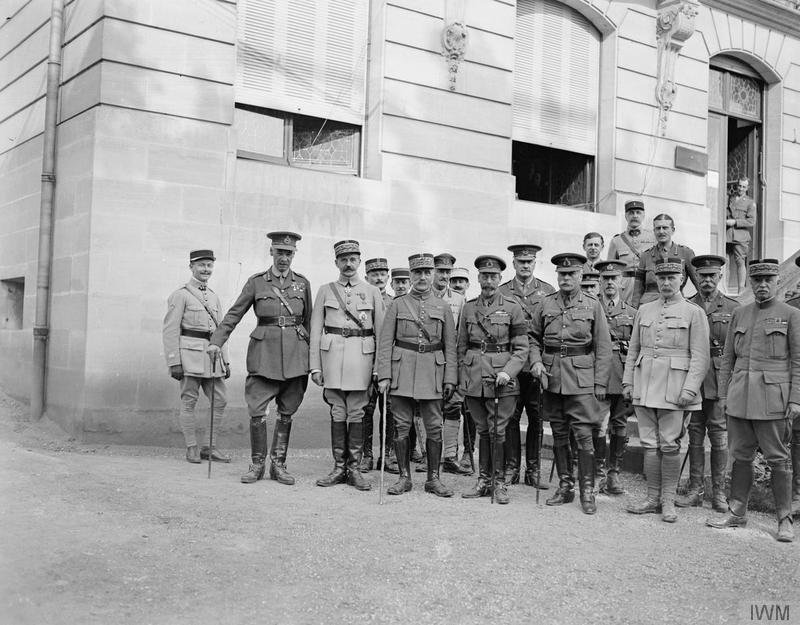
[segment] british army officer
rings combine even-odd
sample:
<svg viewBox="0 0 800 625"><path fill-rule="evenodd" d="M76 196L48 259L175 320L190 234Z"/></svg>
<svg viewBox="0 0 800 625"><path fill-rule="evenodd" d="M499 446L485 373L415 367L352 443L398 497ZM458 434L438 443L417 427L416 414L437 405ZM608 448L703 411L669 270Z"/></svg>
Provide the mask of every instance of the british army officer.
<svg viewBox="0 0 800 625"><path fill-rule="evenodd" d="M221 308L219 298L207 285L213 271L215 259L213 250L194 250L189 253L189 266L192 276L188 283L171 294L168 300L168 310L163 323L163 339L164 351L171 376L180 382L181 409L179 415L179 421L187 449L186 458L189 463L201 463L201 456L206 459L209 451L206 446L198 453L195 429L195 409L201 387L209 401L213 392L215 407L214 421L221 423L226 405L226 392L224 379L231 375L226 351L222 353L222 363L215 369L206 353L209 339L220 318ZM212 448L212 460L229 462L231 458Z"/></svg>
<svg viewBox="0 0 800 625"><path fill-rule="evenodd" d="M325 487L346 482L359 490L370 490L371 484L365 480L360 471L364 436L363 417L375 375L375 361L376 343L384 315L383 299L379 289L361 280L357 272L361 262L359 242L353 240L344 240L334 244L335 264L339 271L339 279L321 287L317 293L311 324L310 369L313 382L323 388L323 398L330 407L331 421L331 443L334 467L326 477L317 480L317 485Z"/></svg>
<svg viewBox="0 0 800 625"><path fill-rule="evenodd" d="M504 444L506 427L513 414L519 392L516 378L526 365L529 352L528 326L519 303L500 294L498 289L505 262L496 256L482 255L475 260L481 292L480 297L468 301L464 307L458 335L459 386L467 407L475 422L479 441L479 475L475 489L461 494L465 499L492 495L492 483L497 503L507 504L509 500L504 479Z"/></svg>
<svg viewBox="0 0 800 625"><path fill-rule="evenodd" d="M285 466L293 416L302 402L308 383L308 346L311 309L311 296L309 280L291 269L300 235L282 231L268 233L271 244L269 250L273 262L269 270L251 276L245 284L240 295L225 316L211 338L210 355L222 346L250 308L254 309L257 319L257 327L251 332L246 361L248 375L245 384L245 398L250 419L251 463L249 471L240 478L243 483L253 483L264 477L267 448L267 432L266 417L269 401L276 400L278 414L270 450L270 478L282 484L292 485L295 481Z"/></svg>

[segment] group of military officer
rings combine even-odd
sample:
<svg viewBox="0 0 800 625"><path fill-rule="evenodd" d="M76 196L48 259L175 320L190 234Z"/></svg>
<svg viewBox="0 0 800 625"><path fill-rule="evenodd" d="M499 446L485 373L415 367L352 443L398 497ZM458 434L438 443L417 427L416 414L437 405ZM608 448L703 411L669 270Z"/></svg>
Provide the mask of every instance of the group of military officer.
<svg viewBox="0 0 800 625"><path fill-rule="evenodd" d="M181 381L181 421L189 462L230 459L214 447L197 449L192 416L200 388L215 399L217 421L225 408L224 379L231 375L224 343L251 306L259 323L250 335L245 393L250 418L251 464L241 482L254 482L266 476L286 485L295 483L285 464L292 419L304 396L309 375L330 407L333 468L316 485L347 483L362 491L372 487L362 473L373 469L372 436L376 403L388 434L379 446L386 468L399 476L386 492L397 496L412 489L411 463L419 436L427 475L425 491L445 498L454 493L440 478L440 468L453 473L474 473L473 448L478 445L478 480L462 498L490 496L499 503L509 503L508 486L519 481L521 467L520 414L527 412L524 483L539 489L548 489L538 467L544 420L550 421L559 487L545 503L558 506L574 500L576 464L581 508L587 515L596 513L596 478L607 494L623 494L619 473L626 444L627 417L636 411L648 485L646 501L627 507L633 513L659 512L666 523L678 520L674 507L702 505L704 490L704 436L711 440L712 505L727 516L707 522L713 527L743 526L755 449L760 446L772 471L780 540L793 540L792 512L800 508L800 469L794 452L794 487L788 441L796 420L792 453L800 448L800 356L800 304L775 302L778 261L753 261L749 270L757 302L741 308L717 290L725 258L699 255L673 242L674 220L664 213L654 218L654 234L642 227L645 206L636 200L626 204L627 230L611 239L607 261L601 261L602 235L591 233L583 240L587 256L570 252L553 256L559 289L532 276L539 245L510 245L516 276L501 285L505 260L489 254L475 258L481 295L465 302L469 274L450 253L410 255L407 268L390 269L385 258L365 262L367 282L360 277L361 251L358 241L344 239L333 246L338 278L319 289L312 307L309 280L291 269L300 235L290 232L269 232L272 267L249 278L239 297L223 318L218 297L207 286L215 258L211 249L190 252L191 281L170 296L164 327L164 347L171 376ZM688 415L690 478L686 497L675 497L680 470L680 442ZM267 450L267 407L274 398L278 412L271 447ZM728 449L734 457L730 497L723 496ZM699 293L690 301L684 300L681 288L691 278ZM458 437L463 416L464 455L458 460ZM385 292L390 279L394 296ZM726 404L727 392L737 400Z"/></svg>

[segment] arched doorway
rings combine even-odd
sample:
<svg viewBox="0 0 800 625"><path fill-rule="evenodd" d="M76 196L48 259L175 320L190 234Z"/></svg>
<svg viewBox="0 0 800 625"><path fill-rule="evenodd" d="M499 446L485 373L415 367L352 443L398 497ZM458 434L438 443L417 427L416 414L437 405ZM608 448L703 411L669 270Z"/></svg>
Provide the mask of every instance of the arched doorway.
<svg viewBox="0 0 800 625"><path fill-rule="evenodd" d="M726 247L726 220L730 218L729 203L736 189L738 180L743 177L749 180L748 194L757 204L755 224L749 230L752 238L747 260L762 257L763 243L763 141L764 82L754 69L739 59L725 55L717 55L710 60L709 77L709 99L708 138L709 159L708 186L708 204L712 211L711 249L728 258L726 285L729 293L737 294L738 290L735 267L730 247Z"/></svg>

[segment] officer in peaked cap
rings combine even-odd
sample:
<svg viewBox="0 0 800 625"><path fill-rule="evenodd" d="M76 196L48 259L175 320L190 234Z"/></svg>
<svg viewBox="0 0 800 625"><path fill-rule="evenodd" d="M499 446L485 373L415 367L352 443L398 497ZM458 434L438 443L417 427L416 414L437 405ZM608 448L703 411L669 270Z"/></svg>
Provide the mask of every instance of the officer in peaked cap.
<svg viewBox="0 0 800 625"><path fill-rule="evenodd" d="M627 223L626 230L614 236L609 243L608 254L608 260L622 260L626 265L621 281L621 291L620 296L623 302L630 303L633 292L635 272L638 266L641 254L656 243L653 231L643 226L645 215L645 206L641 200L636 199L625 202L625 218Z"/></svg>
<svg viewBox="0 0 800 625"><path fill-rule="evenodd" d="M454 267L451 272L449 282L452 290L464 296L469 288L470 284L469 270L467 268L459 267Z"/></svg>
<svg viewBox="0 0 800 625"><path fill-rule="evenodd" d="M594 490L595 482L595 461L592 435L602 418L599 402L605 400L612 354L609 331L604 310L596 298L581 291L579 286L585 257L579 254L563 253L552 257L558 276L559 291L545 297L534 313L532 324L532 374L539 378L544 389L543 408L545 417L551 424L555 461L559 476L559 487L555 494L545 502L549 505L560 505L574 500L574 482L569 445L570 430L574 432L578 450L578 468L581 506L585 514L594 514L596 510Z"/></svg>
<svg viewBox="0 0 800 625"><path fill-rule="evenodd" d="M214 419L217 424L221 424L226 404L226 391L224 379L230 376L227 349L222 354L222 363L215 369L205 354L211 334L219 321L222 311L219 298L207 284L214 268L215 256L212 249L200 249L189 252L189 268L193 276L185 285L172 293L168 300L168 310L163 323L163 340L164 350L171 377L180 382L181 406L179 420L187 449L186 458L189 463L199 463L211 453L213 460L229 462L230 458L216 449L209 450L206 445L198 452L195 428L195 409L200 387L210 401L213 394L215 404Z"/></svg>
<svg viewBox="0 0 800 625"><path fill-rule="evenodd" d="M698 274L699 292L689 300L704 310L710 331L709 338L710 363L701 388L702 396L701 409L693 412L688 426L689 442L689 483L686 495L675 500L677 507L702 506L704 491L704 471L705 457L704 442L707 432L711 447L710 457L712 490L712 507L719 512L728 511L724 489L728 456L727 429L724 407L718 398L719 374L725 341L732 317L733 310L738 307L738 302L722 294L717 288L722 276L722 269L726 261L721 255L701 255L693 258L691 262Z"/></svg>
<svg viewBox="0 0 800 625"><path fill-rule="evenodd" d="M406 294L408 292L410 285L410 273L408 268L393 268L391 271L391 287L395 297Z"/></svg>
<svg viewBox="0 0 800 625"><path fill-rule="evenodd" d="M507 266L502 259L491 255L482 255L475 260L481 292L477 298L467 302L463 310L458 339L459 387L470 413L475 421L479 440L479 478L474 489L461 495L465 498L489 496L494 482L496 502L504 504L509 502L505 481L504 443L507 424L513 414L519 392L516 378L526 365L529 351L528 326L520 304L499 292L502 271Z"/></svg>
<svg viewBox="0 0 800 625"><path fill-rule="evenodd" d="M342 240L334 245L335 264L339 272L337 280L322 286L317 293L311 321L310 369L313 382L323 388L323 398L330 407L331 419L331 443L334 466L330 473L316 482L318 486L327 487L346 482L359 490L369 490L371 485L360 472L364 435L363 414L376 373L375 353L377 340L384 317L384 303L379 289L359 279L357 271L361 263L360 246L356 240Z"/></svg>
<svg viewBox="0 0 800 625"><path fill-rule="evenodd" d="M518 376L519 393L512 418L509 422L506 432L505 456L506 460L506 482L510 484L518 484L521 460L520 422L523 411L527 414L528 423L525 444L526 467L524 480L525 484L541 489L547 489L547 483L539 480L535 474L543 429L543 424L538 411L539 390L527 364ZM507 248L513 255L512 262L516 275L499 287L500 293L521 305L529 329L535 306L547 295L556 291L552 285L535 277L533 273L536 264L537 254L543 249L536 244L526 243L512 245Z"/></svg>
<svg viewBox="0 0 800 625"><path fill-rule="evenodd" d="M595 297L599 297L600 289L600 272L593 269L590 270L584 269L582 274L581 283L581 289L585 292Z"/></svg>
<svg viewBox="0 0 800 625"><path fill-rule="evenodd" d="M267 452L267 431L266 416L270 401L276 400L278 414L269 455L270 461L269 477L282 484L293 485L295 480L288 472L285 465L293 417L302 402L307 387L309 360L309 332L311 313L311 288L307 278L291 269L300 235L292 232L278 231L266 234L270 241L271 267L248 278L240 295L212 335L209 348L210 355L222 346L250 308L254 309L257 319L257 326L251 333L246 359L248 374L245 385L245 398L250 419L251 463L249 471L240 478L243 483L253 483L264 477Z"/></svg>
<svg viewBox="0 0 800 625"><path fill-rule="evenodd" d="M792 513L796 518L800 513L800 419L794 419L793 432L791 446L791 455L793 470L792 493ZM786 301L786 304L800 310L800 293ZM795 260L795 264L800 268L800 255Z"/></svg>

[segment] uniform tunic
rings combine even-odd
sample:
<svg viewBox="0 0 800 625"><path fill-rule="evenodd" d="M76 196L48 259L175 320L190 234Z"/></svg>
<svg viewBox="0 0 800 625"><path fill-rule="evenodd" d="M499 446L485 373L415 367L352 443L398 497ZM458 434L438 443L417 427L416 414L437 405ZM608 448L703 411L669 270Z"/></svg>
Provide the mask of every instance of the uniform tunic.
<svg viewBox="0 0 800 625"><path fill-rule="evenodd" d="M699 292L689 300L700 307L705 311L710 332L709 341L711 362L702 386L703 399L715 400L718 398L718 383L723 351L728 331L730 327L733 312L739 305L737 301L724 295L717 290L708 303Z"/></svg>
<svg viewBox="0 0 800 625"><path fill-rule="evenodd" d="M441 290L432 289L433 294L437 297L445 301L449 306L453 316L454 322L454 327L457 328L459 323L461 314L465 303L465 297L461 294L453 290L448 286Z"/></svg>
<svg viewBox="0 0 800 625"><path fill-rule="evenodd" d="M626 263L628 272L637 270L641 253L653 246L656 242L653 230L642 228L638 230L627 230L625 233L632 246L627 244L621 233L614 236L610 241L607 259L612 260L620 260ZM634 286L634 278L625 276L621 280L620 285L621 299L630 304Z"/></svg>
<svg viewBox="0 0 800 625"><path fill-rule="evenodd" d="M548 283L533 277L525 285L516 277L499 286L499 292L508 298L514 300L522 307L525 318L529 326L533 317L533 311L536 304L542 300L545 296L555 292L554 287Z"/></svg>
<svg viewBox="0 0 800 625"><path fill-rule="evenodd" d="M657 244L643 252L639 261L632 297L630 303L637 308L642 304L659 299L659 294L656 277L654 272L655 264L669 257L680 257L683 261L685 268L685 273L681 285L681 292L686 283L687 279L691 280L695 287L699 292L699 283L695 269L690 260L696 255L691 248L673 242L665 254Z"/></svg>
<svg viewBox="0 0 800 625"><path fill-rule="evenodd" d="M726 227L726 241L740 246L746 257L752 237L750 230L755 226L756 218L756 204L754 200L747 196L737 196L735 195L730 197L727 210L727 219L735 219L736 225Z"/></svg>
<svg viewBox="0 0 800 625"><path fill-rule="evenodd" d="M612 345L612 354L609 378L607 389L607 395L622 395L622 381L625 360L627 353L637 309L624 302L621 298L611 301L604 297L601 300L606 314Z"/></svg>

